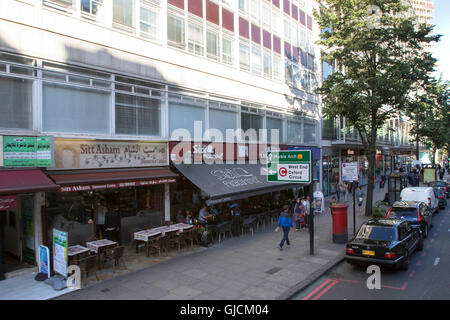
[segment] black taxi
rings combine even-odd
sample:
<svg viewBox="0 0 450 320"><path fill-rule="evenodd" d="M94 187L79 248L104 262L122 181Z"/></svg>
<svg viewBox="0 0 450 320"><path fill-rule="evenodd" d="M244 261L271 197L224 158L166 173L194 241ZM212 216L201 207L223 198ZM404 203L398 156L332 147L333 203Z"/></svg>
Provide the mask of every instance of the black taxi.
<svg viewBox="0 0 450 320"><path fill-rule="evenodd" d="M405 270L409 269L410 258L414 251L423 249L423 240L420 229L413 227L404 219L370 219L362 224L356 236L346 244L345 260L349 263L355 264L378 265L394 267L399 267Z"/></svg>

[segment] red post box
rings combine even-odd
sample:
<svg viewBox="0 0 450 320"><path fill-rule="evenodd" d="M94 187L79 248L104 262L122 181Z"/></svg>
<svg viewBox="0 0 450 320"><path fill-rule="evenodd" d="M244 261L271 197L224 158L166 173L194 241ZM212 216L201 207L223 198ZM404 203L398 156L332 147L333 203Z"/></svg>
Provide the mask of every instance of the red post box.
<svg viewBox="0 0 450 320"><path fill-rule="evenodd" d="M347 211L348 205L342 203L334 205L330 207L332 215L333 223L333 242L338 243L345 243L348 241L347 220Z"/></svg>

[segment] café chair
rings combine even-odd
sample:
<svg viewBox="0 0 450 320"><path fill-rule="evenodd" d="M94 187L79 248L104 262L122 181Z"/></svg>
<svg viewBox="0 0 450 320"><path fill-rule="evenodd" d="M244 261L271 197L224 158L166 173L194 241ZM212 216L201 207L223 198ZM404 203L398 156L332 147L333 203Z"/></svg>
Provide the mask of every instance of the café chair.
<svg viewBox="0 0 450 320"><path fill-rule="evenodd" d="M141 231L141 229L139 228L133 228L129 230L129 234L130 238L129 247L132 248L133 246L134 245L138 246L137 245L136 241L134 237L134 233ZM136 254L137 252L137 246L136 248Z"/></svg>
<svg viewBox="0 0 450 320"><path fill-rule="evenodd" d="M225 238L227 233L229 233L231 237L233 236L232 233L232 225L230 221L226 221L228 222L224 222L217 225L217 231L219 243L222 241L222 235L224 239Z"/></svg>
<svg viewBox="0 0 450 320"><path fill-rule="evenodd" d="M90 272L93 271L98 282L100 280L99 279L96 272L97 270L97 255L95 254L91 254L86 257L76 260L72 260L72 264L78 265L80 267L80 271L85 275L85 283Z"/></svg>
<svg viewBox="0 0 450 320"><path fill-rule="evenodd" d="M191 242L191 248L193 248L194 240L199 246L198 233L196 228L193 228L184 232L186 236L186 240Z"/></svg>
<svg viewBox="0 0 450 320"><path fill-rule="evenodd" d="M123 255L125 247L123 246L118 246L114 248L106 250L104 256L104 263L110 260L114 261L113 266L113 274L115 271L115 267L120 265L120 261L122 261L122 262L125 267L125 269L127 269L126 265L123 259Z"/></svg>
<svg viewBox="0 0 450 320"><path fill-rule="evenodd" d="M162 242L164 238L163 234L152 238L149 238L146 244L146 253L148 258L150 255L150 251L152 250L156 250L158 253L160 257L161 255L161 249L164 249L163 242Z"/></svg>
<svg viewBox="0 0 450 320"><path fill-rule="evenodd" d="M179 232L173 232L172 236L169 236L169 248L171 245L179 247L178 248L178 252L180 252L182 244L184 244L186 247L186 233L181 231Z"/></svg>

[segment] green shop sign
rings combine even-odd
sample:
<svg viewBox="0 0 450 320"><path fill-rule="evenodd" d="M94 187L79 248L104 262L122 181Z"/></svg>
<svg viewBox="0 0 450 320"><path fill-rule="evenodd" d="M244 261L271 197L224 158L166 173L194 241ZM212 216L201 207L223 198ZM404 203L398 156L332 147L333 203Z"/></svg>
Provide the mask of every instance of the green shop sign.
<svg viewBox="0 0 450 320"><path fill-rule="evenodd" d="M52 167L52 137L30 137L8 136L3 136L3 167Z"/></svg>

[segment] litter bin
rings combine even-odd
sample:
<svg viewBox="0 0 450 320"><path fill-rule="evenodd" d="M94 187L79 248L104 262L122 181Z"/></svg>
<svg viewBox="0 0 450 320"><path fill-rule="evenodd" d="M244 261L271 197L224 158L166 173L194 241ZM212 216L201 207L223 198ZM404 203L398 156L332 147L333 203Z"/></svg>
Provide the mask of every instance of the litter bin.
<svg viewBox="0 0 450 320"><path fill-rule="evenodd" d="M330 207L332 215L333 225L333 242L338 243L345 243L348 241L347 220L347 211L348 205L342 203L334 205Z"/></svg>

